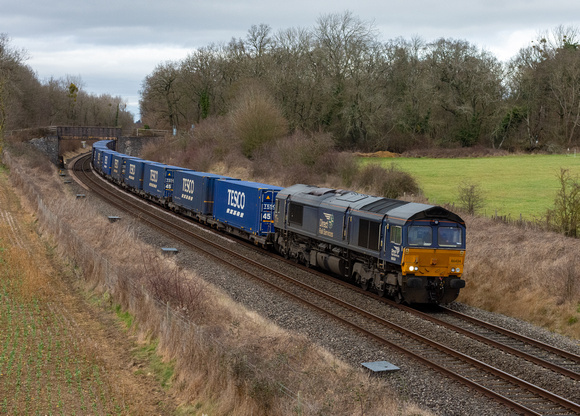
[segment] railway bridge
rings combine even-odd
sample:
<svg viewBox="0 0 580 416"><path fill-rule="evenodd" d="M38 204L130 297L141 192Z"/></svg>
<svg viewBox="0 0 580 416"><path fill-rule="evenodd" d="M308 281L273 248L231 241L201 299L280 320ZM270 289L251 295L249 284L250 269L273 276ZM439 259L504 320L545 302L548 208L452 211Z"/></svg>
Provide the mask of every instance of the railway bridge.
<svg viewBox="0 0 580 416"><path fill-rule="evenodd" d="M155 136L124 136L121 128L117 127L92 127L70 126L52 126L41 129L42 137L30 140L31 143L46 154L51 162L58 166L63 166L64 155L68 152L73 152L83 148L89 149L93 143L102 140L117 140L117 150L130 155L138 155L143 145L148 142L160 138Z"/></svg>

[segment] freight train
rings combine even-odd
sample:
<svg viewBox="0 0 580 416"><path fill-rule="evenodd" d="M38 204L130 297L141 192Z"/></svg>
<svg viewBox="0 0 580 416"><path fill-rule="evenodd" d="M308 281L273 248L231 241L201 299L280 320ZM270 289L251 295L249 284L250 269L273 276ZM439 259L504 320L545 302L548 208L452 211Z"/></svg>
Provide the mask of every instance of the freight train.
<svg viewBox="0 0 580 416"><path fill-rule="evenodd" d="M464 221L457 215L442 207L361 194L356 192L298 184L284 188L148 161L113 151L114 141L100 141L93 145L92 161L93 169L110 181L132 192L181 214L252 242L310 267L320 268L353 282L363 288L408 304L446 304L456 299L465 282L462 278L464 269L466 230Z"/></svg>

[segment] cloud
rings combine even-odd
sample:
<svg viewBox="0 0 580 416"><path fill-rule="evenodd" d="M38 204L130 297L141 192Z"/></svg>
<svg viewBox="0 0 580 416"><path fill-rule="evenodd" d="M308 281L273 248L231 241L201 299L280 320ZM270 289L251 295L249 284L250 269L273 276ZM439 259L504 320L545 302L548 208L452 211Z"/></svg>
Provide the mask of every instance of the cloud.
<svg viewBox="0 0 580 416"><path fill-rule="evenodd" d="M356 18L373 23L383 41L399 37L407 39L417 36L428 42L441 38L461 39L492 52L503 62L514 56L521 47L528 46L538 32L550 30L559 25L580 25L580 3L567 0L486 0L419 0L404 2L365 0L350 1L344 0L295 0L291 1L261 0L232 0L192 1L171 0L141 3L130 0L95 2L64 0L0 0L0 32L9 34L12 46L26 49L30 58L28 63L41 79L80 75L88 92L121 95L136 104L141 81L159 64L169 60L181 60L194 49L214 43L228 42L232 38L244 37L251 25L265 23L275 31L291 28L314 28L318 19L326 14L342 14L349 9Z"/></svg>

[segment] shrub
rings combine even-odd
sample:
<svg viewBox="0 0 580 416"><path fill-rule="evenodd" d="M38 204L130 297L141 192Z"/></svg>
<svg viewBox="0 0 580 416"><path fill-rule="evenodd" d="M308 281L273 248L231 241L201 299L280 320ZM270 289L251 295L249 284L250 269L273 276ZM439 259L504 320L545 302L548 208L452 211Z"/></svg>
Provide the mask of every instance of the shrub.
<svg viewBox="0 0 580 416"><path fill-rule="evenodd" d="M277 138L284 136L288 130L287 122L271 96L257 87L252 86L243 93L235 104L230 116L233 129L242 142L242 151L245 156L249 158L253 157L255 151Z"/></svg>
<svg viewBox="0 0 580 416"><path fill-rule="evenodd" d="M548 211L546 215L547 222L555 231L560 232L569 237L578 237L578 229L580 226L580 184L577 178L572 178L568 169L561 169L558 178L560 184L560 188L557 193L554 202L554 208Z"/></svg>
<svg viewBox="0 0 580 416"><path fill-rule="evenodd" d="M356 177L354 183L365 192L377 195L395 199L407 194L413 194L415 195L420 193L420 189L414 177L408 173L401 170L393 163L387 168L374 164L369 164L362 168Z"/></svg>
<svg viewBox="0 0 580 416"><path fill-rule="evenodd" d="M194 280L186 278L181 270L176 266L163 261L157 256L150 252L142 252L142 260L141 264L142 268L140 276L144 285L147 290L154 298L171 305L176 310L187 316L191 316L196 312L203 310L206 294L203 286L199 280Z"/></svg>
<svg viewBox="0 0 580 416"><path fill-rule="evenodd" d="M468 213L468 214L473 215L481 209L482 209L485 204L484 195L482 190L479 184L463 181L458 187L458 199L459 207Z"/></svg>

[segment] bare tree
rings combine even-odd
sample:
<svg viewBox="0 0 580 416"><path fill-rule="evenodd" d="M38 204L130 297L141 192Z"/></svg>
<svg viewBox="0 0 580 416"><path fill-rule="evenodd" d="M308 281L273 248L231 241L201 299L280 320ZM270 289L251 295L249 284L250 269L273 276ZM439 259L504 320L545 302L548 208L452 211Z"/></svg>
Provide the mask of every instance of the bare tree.
<svg viewBox="0 0 580 416"><path fill-rule="evenodd" d="M551 223L556 230L570 237L578 237L578 230L580 226L580 184L577 178L572 178L568 169L561 169L558 178L560 188L557 193L554 202L554 208L547 213L548 223Z"/></svg>
<svg viewBox="0 0 580 416"><path fill-rule="evenodd" d="M368 102L364 102L369 91L374 91L373 86L369 84L367 75L373 71L373 63L377 56L378 46L376 30L373 25L354 17L352 13L347 11L341 15L337 14L326 15L318 19L317 26L314 31L315 45L314 64L323 71L325 92L320 122L335 128L339 139L339 145L349 147L366 136L368 113Z"/></svg>
<svg viewBox="0 0 580 416"><path fill-rule="evenodd" d="M10 40L7 34L0 33L0 137L2 134L6 125L7 105L8 97L11 91L11 81L25 57L25 52L11 48L9 44Z"/></svg>
<svg viewBox="0 0 580 416"><path fill-rule="evenodd" d="M183 90L178 87L178 79L181 75L177 63L171 62L167 62L157 66L152 74L146 77L142 85L140 105L143 118L146 122L151 124L156 127L169 129L179 125L180 119L180 103L183 97Z"/></svg>
<svg viewBox="0 0 580 416"><path fill-rule="evenodd" d="M272 42L272 38L270 37L271 31L271 27L266 24L262 24L258 25L252 25L248 32L246 36L246 49L250 56L256 57L260 57L264 55L268 50Z"/></svg>
<svg viewBox="0 0 580 416"><path fill-rule="evenodd" d="M480 211L484 207L485 203L484 195L480 185L478 184L467 181L463 181L458 187L458 203L461 208L465 210L468 214L473 215Z"/></svg>
<svg viewBox="0 0 580 416"><path fill-rule="evenodd" d="M432 87L435 93L433 99L438 105L437 109L443 111L434 115L439 117L439 122L452 127L452 131L442 132L441 136L451 136L463 146L470 146L476 143L486 134L490 134L495 120L491 120L494 114L493 105L499 102L503 97L502 78L502 67L498 60L488 52L479 50L468 42L444 39L440 39L430 45L427 59L432 77Z"/></svg>
<svg viewBox="0 0 580 416"><path fill-rule="evenodd" d="M524 109L528 144L531 148L553 144L568 147L578 143L580 136L578 127L580 123L580 64L579 33L577 28L559 26L550 32L540 33L531 46L521 49L518 55L510 64L511 74L510 80L513 106Z"/></svg>

